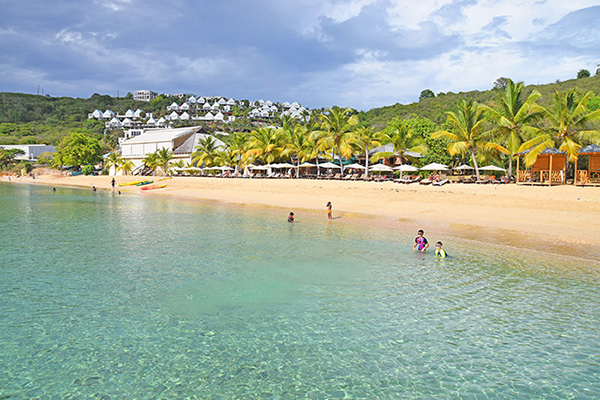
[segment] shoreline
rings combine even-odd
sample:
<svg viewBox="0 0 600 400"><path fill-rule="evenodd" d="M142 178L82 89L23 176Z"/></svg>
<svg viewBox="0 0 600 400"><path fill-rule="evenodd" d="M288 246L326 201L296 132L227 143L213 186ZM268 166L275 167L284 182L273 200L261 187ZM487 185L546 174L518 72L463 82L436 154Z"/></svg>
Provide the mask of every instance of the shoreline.
<svg viewBox="0 0 600 400"><path fill-rule="evenodd" d="M354 181L208 178L202 177L175 177L166 181L167 188L145 192L134 186L115 187L123 193L170 197L192 200L212 201L245 207L281 210L284 219L291 210L303 218L326 218L325 203L332 200L334 217L341 216L342 223L365 224L409 231L424 229L430 240L453 238L479 243L505 246L557 254L600 262L600 192L593 188L567 186L537 187L509 185L477 185L451 184L440 187ZM111 191L110 182L113 176L86 176L38 175L35 180L29 177L13 178L11 182L85 188L96 186L97 190ZM117 183L141 180L139 176L115 176ZM0 177L1 182L8 182L7 177Z"/></svg>

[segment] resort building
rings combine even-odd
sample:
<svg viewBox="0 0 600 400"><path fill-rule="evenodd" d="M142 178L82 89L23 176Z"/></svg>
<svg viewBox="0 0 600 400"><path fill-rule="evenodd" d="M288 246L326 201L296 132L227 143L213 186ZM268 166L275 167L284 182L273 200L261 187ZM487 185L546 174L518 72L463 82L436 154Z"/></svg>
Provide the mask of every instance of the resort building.
<svg viewBox="0 0 600 400"><path fill-rule="evenodd" d="M144 101L148 102L152 100L158 96L158 93L148 90L138 90L134 92L134 100L140 101Z"/></svg>
<svg viewBox="0 0 600 400"><path fill-rule="evenodd" d="M143 159L149 154L156 152L157 150L165 148L173 152L174 156L173 163L181 160L187 164L191 164L191 154L194 152L199 140L210 135L200 127L186 127L174 129L169 128L163 129L133 129L126 132L126 139L120 142L121 154L122 157L133 162L134 166L133 172L134 174L143 167ZM223 147L224 143L217 139L217 144Z"/></svg>
<svg viewBox="0 0 600 400"><path fill-rule="evenodd" d="M39 156L43 153L53 153L56 151L56 147L51 145L41 144L30 144L28 145L0 145L0 147L7 150L12 149L17 149L21 150L25 153L14 158L17 160L36 161Z"/></svg>

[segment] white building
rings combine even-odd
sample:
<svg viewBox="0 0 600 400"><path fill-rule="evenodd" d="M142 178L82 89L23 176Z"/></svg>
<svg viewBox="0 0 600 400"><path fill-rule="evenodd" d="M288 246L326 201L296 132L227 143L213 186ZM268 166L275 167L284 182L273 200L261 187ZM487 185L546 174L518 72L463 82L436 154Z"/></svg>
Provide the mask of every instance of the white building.
<svg viewBox="0 0 600 400"><path fill-rule="evenodd" d="M21 149L24 153L23 155L19 155L14 158L17 160L25 160L34 161L38 158L40 154L45 153L54 153L56 150L55 146L48 145L42 144L31 144L27 145L1 145L0 148L7 149Z"/></svg>
<svg viewBox="0 0 600 400"><path fill-rule="evenodd" d="M142 133L124 141L120 144L122 157L133 162L135 170L143 165L143 159L149 154L153 153L158 150L164 148L173 151L178 148L195 133L201 129L198 127L185 127L187 128L167 129L144 129Z"/></svg>
<svg viewBox="0 0 600 400"><path fill-rule="evenodd" d="M144 101L148 102L152 100L158 96L158 93L148 90L139 90L134 92L134 100L140 101Z"/></svg>

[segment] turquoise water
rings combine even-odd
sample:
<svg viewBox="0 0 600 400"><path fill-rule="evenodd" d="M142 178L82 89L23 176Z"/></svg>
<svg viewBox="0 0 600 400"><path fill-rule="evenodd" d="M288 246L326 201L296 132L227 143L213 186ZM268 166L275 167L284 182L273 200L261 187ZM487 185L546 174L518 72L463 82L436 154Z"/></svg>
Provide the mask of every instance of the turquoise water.
<svg viewBox="0 0 600 400"><path fill-rule="evenodd" d="M434 398L439 399L600 398L600 276L598 265L530 254L449 242L446 247L455 257L439 262L430 254L414 254L410 249L415 233L356 226L340 221L303 220L302 212L296 212L297 224L286 223L287 211L249 211L233 207L143 196L122 196L72 189L0 184L0 399L132 399L293 399Z"/></svg>

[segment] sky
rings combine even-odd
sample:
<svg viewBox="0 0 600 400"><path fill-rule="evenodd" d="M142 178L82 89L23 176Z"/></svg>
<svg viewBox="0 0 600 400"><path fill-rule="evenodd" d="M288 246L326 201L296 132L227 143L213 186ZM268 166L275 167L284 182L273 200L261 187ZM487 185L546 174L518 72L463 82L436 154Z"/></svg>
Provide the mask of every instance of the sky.
<svg viewBox="0 0 600 400"><path fill-rule="evenodd" d="M363 110L399 103L416 102L422 90L429 89L435 93L490 89L497 78L506 77L529 84L539 84L575 78L581 68L594 74L600 61L600 6L598 0L223 0L0 0L0 91L34 93L38 91L55 96L89 97L94 93L116 95L143 89L164 93L191 93L201 96L222 96L242 99L298 102L310 109L335 105Z"/></svg>

